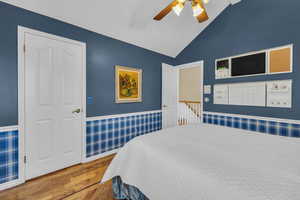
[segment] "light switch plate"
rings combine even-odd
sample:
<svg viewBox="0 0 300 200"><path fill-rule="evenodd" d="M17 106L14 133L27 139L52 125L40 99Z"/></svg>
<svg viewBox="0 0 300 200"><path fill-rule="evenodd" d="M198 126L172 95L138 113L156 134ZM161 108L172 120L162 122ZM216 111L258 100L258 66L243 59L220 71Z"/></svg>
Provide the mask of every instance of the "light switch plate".
<svg viewBox="0 0 300 200"><path fill-rule="evenodd" d="M211 85L205 85L204 88L204 94L211 94Z"/></svg>

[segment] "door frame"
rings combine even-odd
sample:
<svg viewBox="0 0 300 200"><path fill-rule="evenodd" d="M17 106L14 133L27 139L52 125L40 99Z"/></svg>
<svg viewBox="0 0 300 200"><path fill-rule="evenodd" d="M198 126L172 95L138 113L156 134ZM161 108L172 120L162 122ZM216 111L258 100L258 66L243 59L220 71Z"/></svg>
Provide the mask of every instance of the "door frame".
<svg viewBox="0 0 300 200"><path fill-rule="evenodd" d="M204 109L204 90L203 92L204 84L204 61L203 60L199 61L188 63L183 64L175 66L173 66L177 71L177 105L179 101L179 70L182 69L197 67L199 66L201 69L201 81L202 85L201 100L202 100L201 105L201 109L202 113L204 112L203 107ZM163 104L162 102L161 109L162 110L163 108ZM164 63L162 63L162 66L166 64ZM203 123L203 117L201 117L202 121ZM162 80L162 85L163 83L163 78Z"/></svg>
<svg viewBox="0 0 300 200"><path fill-rule="evenodd" d="M25 62L25 34L28 33L48 38L54 40L56 40L73 44L80 46L82 49L82 56L83 60L82 67L82 83L83 81L82 90L82 124L81 122L82 128L81 135L82 139L81 146L81 164L85 160L86 150L85 145L86 147L86 43L81 42L73 40L47 33L28 28L22 26L18 26L18 116L19 138L19 184L26 182L26 172L25 155L26 151L25 142L25 68L24 70Z"/></svg>
<svg viewBox="0 0 300 200"><path fill-rule="evenodd" d="M190 63L187 63L176 66L178 69L178 77L179 75L179 70L182 69L192 68L196 67L200 67L201 71L201 85L202 89L201 96L201 110L203 115L204 109L203 111L204 105L204 61L202 60L203 61L198 61ZM177 102L179 102L179 86L180 82L179 77L177 83L178 94L177 98ZM203 117L201 117L202 121L203 123Z"/></svg>
<svg viewBox="0 0 300 200"><path fill-rule="evenodd" d="M164 115L163 111L164 113L164 109L163 96L166 94L163 94L164 89L163 87L164 81L163 72L162 72L161 87L162 87L161 94L161 104L162 120L162 129L164 129L165 128L164 123L164 116L162 115ZM160 70L163 71L163 69L166 65L169 66L173 67L173 68L175 71L176 72L177 86L176 85L177 93L176 98L179 99L178 86L179 86L178 83L179 75L179 71L176 67L178 66L171 65L166 63L162 63L162 70ZM178 107L178 100L176 103L177 109ZM178 114L178 109L177 112L176 114ZM178 123L177 121L176 123Z"/></svg>

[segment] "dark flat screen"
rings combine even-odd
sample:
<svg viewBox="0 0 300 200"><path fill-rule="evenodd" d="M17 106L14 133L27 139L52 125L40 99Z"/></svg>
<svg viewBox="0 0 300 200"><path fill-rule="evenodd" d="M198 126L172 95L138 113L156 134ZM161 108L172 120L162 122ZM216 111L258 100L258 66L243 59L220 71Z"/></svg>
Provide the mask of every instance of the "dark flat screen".
<svg viewBox="0 0 300 200"><path fill-rule="evenodd" d="M246 56L235 58L232 59L231 74L233 76L241 76L246 75L261 74L266 73L266 52L262 53Z"/></svg>

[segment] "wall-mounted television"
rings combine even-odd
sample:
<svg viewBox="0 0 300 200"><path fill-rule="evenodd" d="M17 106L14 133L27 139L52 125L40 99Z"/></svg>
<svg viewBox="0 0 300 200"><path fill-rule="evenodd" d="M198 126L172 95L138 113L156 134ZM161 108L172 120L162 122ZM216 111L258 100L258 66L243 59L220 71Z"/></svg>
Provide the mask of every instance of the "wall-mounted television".
<svg viewBox="0 0 300 200"><path fill-rule="evenodd" d="M238 57L232 58L231 69L231 75L232 77L237 76L242 76L258 74L265 74L266 72L266 52L261 52L263 53L258 53L256 54Z"/></svg>

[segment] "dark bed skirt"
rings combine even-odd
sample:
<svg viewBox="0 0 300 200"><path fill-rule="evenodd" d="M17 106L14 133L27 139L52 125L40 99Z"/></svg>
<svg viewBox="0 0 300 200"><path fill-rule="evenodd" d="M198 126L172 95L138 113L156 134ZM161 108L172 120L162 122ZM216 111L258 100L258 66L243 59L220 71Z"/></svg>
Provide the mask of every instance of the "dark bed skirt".
<svg viewBox="0 0 300 200"><path fill-rule="evenodd" d="M113 178L113 182L112 186L114 198L117 200L149 200L139 189L133 186L127 184L123 182L120 176L118 176Z"/></svg>

